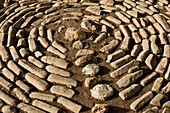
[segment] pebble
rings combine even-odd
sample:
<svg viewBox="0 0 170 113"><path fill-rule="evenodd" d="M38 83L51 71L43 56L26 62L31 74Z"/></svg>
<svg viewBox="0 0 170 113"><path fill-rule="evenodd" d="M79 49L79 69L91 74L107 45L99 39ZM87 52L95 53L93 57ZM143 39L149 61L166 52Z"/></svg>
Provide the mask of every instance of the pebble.
<svg viewBox="0 0 170 113"><path fill-rule="evenodd" d="M157 94L150 102L151 105L157 106L161 106L162 104L168 100L168 97L164 94Z"/></svg>
<svg viewBox="0 0 170 113"><path fill-rule="evenodd" d="M6 105L2 107L2 112L5 113L17 113L17 112L16 108L8 105Z"/></svg>
<svg viewBox="0 0 170 113"><path fill-rule="evenodd" d="M98 77L89 77L85 79L85 87L91 88L97 84L101 83L102 81L102 79Z"/></svg>
<svg viewBox="0 0 170 113"><path fill-rule="evenodd" d="M127 74L117 81L116 83L120 88L125 87L126 87L132 84L139 78L143 75L143 70L139 70L133 73Z"/></svg>
<svg viewBox="0 0 170 113"><path fill-rule="evenodd" d="M94 97L96 99L100 100L104 100L112 96L113 96L114 92L113 88L111 86L104 84L99 84L95 86L90 90L92 97Z"/></svg>
<svg viewBox="0 0 170 113"><path fill-rule="evenodd" d="M91 112L94 113L107 113L109 109L109 105L107 104L94 104L96 105L92 108Z"/></svg>
<svg viewBox="0 0 170 113"><path fill-rule="evenodd" d="M54 95L50 94L43 93L39 92L31 92L29 95L30 99L31 98L37 99L45 101L53 102L56 97Z"/></svg>
<svg viewBox="0 0 170 113"><path fill-rule="evenodd" d="M78 49L83 49L85 45L84 44L83 42L78 40L79 41L75 41L72 46L73 48Z"/></svg>
<svg viewBox="0 0 170 113"><path fill-rule="evenodd" d="M163 77L160 77L156 79L151 90L156 92L160 92L159 91L163 83Z"/></svg>
<svg viewBox="0 0 170 113"><path fill-rule="evenodd" d="M97 64L96 64L89 64L85 66L82 70L82 72L86 74L86 75L95 76L98 72L99 74L100 68Z"/></svg>
<svg viewBox="0 0 170 113"><path fill-rule="evenodd" d="M75 113L79 113L81 111L82 107L82 106L71 101L70 100L63 97L59 97L57 101L57 102L61 104L68 109Z"/></svg>
<svg viewBox="0 0 170 113"><path fill-rule="evenodd" d="M153 95L152 91L150 91L146 93L142 96L133 102L130 106L131 109L135 111L138 111L139 110L147 103L152 99L154 95Z"/></svg>
<svg viewBox="0 0 170 113"><path fill-rule="evenodd" d="M52 105L51 105L39 100L34 100L32 103L32 105L44 110L51 113L59 113L60 111L60 109L59 108Z"/></svg>
<svg viewBox="0 0 170 113"><path fill-rule="evenodd" d="M57 85L53 85L50 90L51 92L51 93L63 96L68 98L72 98L75 93L72 89L62 86Z"/></svg>
<svg viewBox="0 0 170 113"><path fill-rule="evenodd" d="M124 100L125 100L133 96L134 95L142 88L141 85L137 84L134 84L132 85L119 93L119 96Z"/></svg>

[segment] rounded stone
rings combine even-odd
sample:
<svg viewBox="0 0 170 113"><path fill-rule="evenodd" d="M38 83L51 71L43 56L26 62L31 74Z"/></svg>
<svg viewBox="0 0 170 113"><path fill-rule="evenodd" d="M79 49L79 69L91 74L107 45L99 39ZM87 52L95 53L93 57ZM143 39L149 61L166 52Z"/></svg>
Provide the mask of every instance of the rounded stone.
<svg viewBox="0 0 170 113"><path fill-rule="evenodd" d="M82 72L86 74L87 75L94 76L100 71L100 67L96 64L89 64L85 66L82 70Z"/></svg>
<svg viewBox="0 0 170 113"><path fill-rule="evenodd" d="M72 48L79 49L83 49L84 47L84 46L83 42L79 41L75 41L72 46L74 47Z"/></svg>
<svg viewBox="0 0 170 113"><path fill-rule="evenodd" d="M113 96L114 92L113 88L111 86L104 84L99 84L95 86L90 90L91 92L92 97L94 97L96 99L100 100L104 100L112 96Z"/></svg>

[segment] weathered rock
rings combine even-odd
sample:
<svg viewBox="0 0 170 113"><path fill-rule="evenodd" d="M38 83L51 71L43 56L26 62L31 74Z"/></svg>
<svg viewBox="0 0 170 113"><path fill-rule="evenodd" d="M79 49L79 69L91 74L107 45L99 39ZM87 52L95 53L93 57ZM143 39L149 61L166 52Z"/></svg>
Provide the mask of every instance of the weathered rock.
<svg viewBox="0 0 170 113"><path fill-rule="evenodd" d="M97 77L89 77L85 79L85 87L92 88L93 86L102 82L102 79Z"/></svg>
<svg viewBox="0 0 170 113"><path fill-rule="evenodd" d="M141 88L141 85L137 84L134 84L132 85L119 93L119 96L124 100L125 100L131 97L137 93Z"/></svg>
<svg viewBox="0 0 170 113"><path fill-rule="evenodd" d="M143 70L139 70L139 71L132 73L128 74L124 76L116 82L117 84L120 88L125 87L126 87L132 84L143 75Z"/></svg>
<svg viewBox="0 0 170 113"><path fill-rule="evenodd" d="M163 77L160 77L156 79L151 90L156 92L160 92L159 91L162 85L163 81Z"/></svg>
<svg viewBox="0 0 170 113"><path fill-rule="evenodd" d="M6 105L2 107L2 112L5 113L17 113L17 112L16 108L8 105Z"/></svg>
<svg viewBox="0 0 170 113"><path fill-rule="evenodd" d="M82 70L82 72L86 74L87 75L94 76L99 73L100 69L100 67L96 64L89 64L85 66Z"/></svg>
<svg viewBox="0 0 170 113"><path fill-rule="evenodd" d="M168 97L164 94L157 94L150 102L151 105L157 106L161 106L162 104L168 100Z"/></svg>
<svg viewBox="0 0 170 113"><path fill-rule="evenodd" d="M65 33L65 38L64 36L65 39L70 41L77 40L82 40L86 38L86 33L83 31L79 29L77 30L73 27L69 27Z"/></svg>
<svg viewBox="0 0 170 113"><path fill-rule="evenodd" d="M112 96L113 96L114 92L113 88L111 86L104 84L99 84L95 86L90 90L91 92L92 97L96 98L94 99L104 100Z"/></svg>
<svg viewBox="0 0 170 113"><path fill-rule="evenodd" d="M68 109L75 113L79 113L81 111L82 107L82 106L71 101L63 97L61 97L56 101L61 104Z"/></svg>
<svg viewBox="0 0 170 113"><path fill-rule="evenodd" d="M131 109L135 111L138 111L140 109L153 98L154 95L153 95L152 91L150 91L146 93L142 96L133 102L130 106Z"/></svg>
<svg viewBox="0 0 170 113"><path fill-rule="evenodd" d="M105 104L94 104L96 105L92 108L91 112L94 113L107 113L109 109L109 105Z"/></svg>

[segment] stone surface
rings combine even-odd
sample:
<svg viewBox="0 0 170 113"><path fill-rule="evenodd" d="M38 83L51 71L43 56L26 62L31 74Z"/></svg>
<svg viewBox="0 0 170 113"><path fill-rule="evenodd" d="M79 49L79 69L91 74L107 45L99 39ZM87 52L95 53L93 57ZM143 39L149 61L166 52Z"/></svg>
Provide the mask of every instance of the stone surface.
<svg viewBox="0 0 170 113"><path fill-rule="evenodd" d="M114 92L113 88L111 86L104 84L99 84L95 86L90 90L92 97L94 97L96 99L100 100L104 100L112 96L113 96Z"/></svg>
<svg viewBox="0 0 170 113"><path fill-rule="evenodd" d="M100 69L100 67L96 64L89 64L85 66L82 70L83 73L87 75L94 76L99 73Z"/></svg>

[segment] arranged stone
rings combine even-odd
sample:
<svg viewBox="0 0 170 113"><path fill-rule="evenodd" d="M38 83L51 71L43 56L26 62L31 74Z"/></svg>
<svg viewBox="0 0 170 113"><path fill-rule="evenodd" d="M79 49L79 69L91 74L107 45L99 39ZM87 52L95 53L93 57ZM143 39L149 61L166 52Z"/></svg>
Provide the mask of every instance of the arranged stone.
<svg viewBox="0 0 170 113"><path fill-rule="evenodd" d="M62 85L72 86L76 87L77 85L77 81L73 79L69 78L62 77L58 75L53 74L49 75L49 76L47 80L50 82L54 82L58 84L64 84Z"/></svg>
<svg viewBox="0 0 170 113"><path fill-rule="evenodd" d="M85 87L91 88L97 84L101 83L102 81L102 79L97 77L89 77L85 79Z"/></svg>
<svg viewBox="0 0 170 113"><path fill-rule="evenodd" d="M105 37L106 39L108 35L106 34L108 33L101 33L94 41L94 43L98 43L105 39Z"/></svg>
<svg viewBox="0 0 170 113"><path fill-rule="evenodd" d="M126 53L122 50L119 50L113 53L108 55L107 58L106 62L108 63L112 63L111 62L116 60L124 56L125 54Z"/></svg>
<svg viewBox="0 0 170 113"><path fill-rule="evenodd" d="M150 104L156 106L160 106L165 102L169 99L168 98L166 95L162 94L157 94L150 102Z"/></svg>
<svg viewBox="0 0 170 113"><path fill-rule="evenodd" d="M170 107L170 101L168 101L164 103L162 107L165 108L166 108Z"/></svg>
<svg viewBox="0 0 170 113"><path fill-rule="evenodd" d="M130 106L131 109L135 111L138 111L139 110L152 99L154 95L152 95L154 94L150 91L146 93L142 96L133 102Z"/></svg>
<svg viewBox="0 0 170 113"><path fill-rule="evenodd" d="M58 56L63 59L67 58L66 57L65 55L53 47L51 46L50 45L47 49L47 51L52 53Z"/></svg>
<svg viewBox="0 0 170 113"><path fill-rule="evenodd" d="M80 66L82 66L90 62L93 58L92 56L83 56L79 58L75 61L75 65Z"/></svg>
<svg viewBox="0 0 170 113"><path fill-rule="evenodd" d="M109 109L109 105L105 104L94 104L96 105L92 108L91 112L94 113L107 113Z"/></svg>
<svg viewBox="0 0 170 113"><path fill-rule="evenodd" d="M29 95L30 99L31 98L42 100L51 102L55 100L53 99L57 98L55 96L51 94L47 94L38 92L31 92Z"/></svg>
<svg viewBox="0 0 170 113"><path fill-rule="evenodd" d="M117 84L120 88L125 87L126 87L132 84L139 78L143 75L143 70L139 70L139 71L132 73L126 75L120 79L116 82Z"/></svg>
<svg viewBox="0 0 170 113"><path fill-rule="evenodd" d="M89 64L85 66L82 70L82 72L86 74L86 75L95 76L98 72L99 74L100 68L97 64L96 64Z"/></svg>
<svg viewBox="0 0 170 113"><path fill-rule="evenodd" d="M144 113L151 113L158 112L159 108L158 110L158 107L152 107L152 108L145 110L147 111L141 112Z"/></svg>
<svg viewBox="0 0 170 113"><path fill-rule="evenodd" d="M138 56L142 48L140 45L134 45L132 51L131 52L131 56L136 57Z"/></svg>
<svg viewBox="0 0 170 113"><path fill-rule="evenodd" d="M155 80L158 76L159 75L155 72L153 72L147 76L142 80L140 82L141 85L144 86L148 85L151 81Z"/></svg>
<svg viewBox="0 0 170 113"><path fill-rule="evenodd" d="M2 112L5 113L17 113L17 112L16 108L8 105L6 105L2 107Z"/></svg>
<svg viewBox="0 0 170 113"><path fill-rule="evenodd" d="M56 41L53 41L52 46L56 48L63 53L65 53L67 50L67 48L63 46L63 45Z"/></svg>
<svg viewBox="0 0 170 113"><path fill-rule="evenodd" d="M166 86L162 88L162 92L166 94L168 94L170 91L170 82L168 82Z"/></svg>
<svg viewBox="0 0 170 113"><path fill-rule="evenodd" d="M145 50L143 50L138 56L136 60L141 61L139 62L144 62L148 55L149 55L149 51Z"/></svg>
<svg viewBox="0 0 170 113"><path fill-rule="evenodd" d="M157 61L157 59L155 55L151 54L146 58L145 62L148 67L152 70L156 67Z"/></svg>
<svg viewBox="0 0 170 113"><path fill-rule="evenodd" d="M119 45L119 41L114 39L107 45L106 45L99 50L106 53L112 53L110 52L114 51L115 48Z"/></svg>
<svg viewBox="0 0 170 113"><path fill-rule="evenodd" d="M162 58L157 66L155 70L157 73L163 74L168 64L168 58Z"/></svg>
<svg viewBox="0 0 170 113"><path fill-rule="evenodd" d="M163 56L168 57L166 58L170 58L170 45L164 45L164 51Z"/></svg>
<svg viewBox="0 0 170 113"><path fill-rule="evenodd" d="M170 111L170 109L168 108L164 108L162 112L163 113L169 113Z"/></svg>
<svg viewBox="0 0 170 113"><path fill-rule="evenodd" d="M63 96L68 98L72 98L75 93L72 89L62 86L57 85L53 85L55 86L52 86L50 90L51 92L51 93Z"/></svg>
<svg viewBox="0 0 170 113"><path fill-rule="evenodd" d="M170 63L167 69L167 73L166 71L164 78L167 80L170 80Z"/></svg>
<svg viewBox="0 0 170 113"><path fill-rule="evenodd" d="M44 110L48 112L55 113L59 113L60 111L61 110L57 107L51 105L39 100L34 100L32 103L32 105Z"/></svg>
<svg viewBox="0 0 170 113"><path fill-rule="evenodd" d="M26 92L29 92L31 88L26 84L20 80L17 80L15 83L16 85Z"/></svg>
<svg viewBox="0 0 170 113"><path fill-rule="evenodd" d="M10 82L6 80L2 77L0 77L0 85L8 90L10 90L13 86Z"/></svg>
<svg viewBox="0 0 170 113"><path fill-rule="evenodd" d="M72 46L74 47L72 48L79 49L83 49L84 47L84 43L81 41L75 41Z"/></svg>
<svg viewBox="0 0 170 113"><path fill-rule="evenodd" d="M94 53L94 51L87 49L80 49L77 53L75 57L85 56L86 55L93 55Z"/></svg>
<svg viewBox="0 0 170 113"><path fill-rule="evenodd" d="M158 54L161 52L159 48L155 42L151 42L151 49L153 53L157 55Z"/></svg>
<svg viewBox="0 0 170 113"><path fill-rule="evenodd" d="M61 104L68 109L75 113L79 113L81 111L82 107L82 106L75 103L63 97L61 97L56 101Z"/></svg>
<svg viewBox="0 0 170 113"><path fill-rule="evenodd" d="M114 92L113 88L111 86L104 84L99 84L95 86L90 90L91 92L92 97L94 97L96 99L100 100L104 100L112 96L113 96Z"/></svg>
<svg viewBox="0 0 170 113"><path fill-rule="evenodd" d="M134 66L130 68L129 67L128 73L132 73L138 71L140 67L138 66Z"/></svg>
<svg viewBox="0 0 170 113"><path fill-rule="evenodd" d="M163 77L160 77L156 79L151 90L156 92L160 92L159 91L163 83Z"/></svg>
<svg viewBox="0 0 170 113"><path fill-rule="evenodd" d="M121 45L120 48L126 51L130 49L132 41L132 38L130 37L125 37L123 40Z"/></svg>
<svg viewBox="0 0 170 113"><path fill-rule="evenodd" d="M131 97L137 93L141 88L141 85L137 84L134 84L132 85L119 93L119 96L124 100L125 100Z"/></svg>

